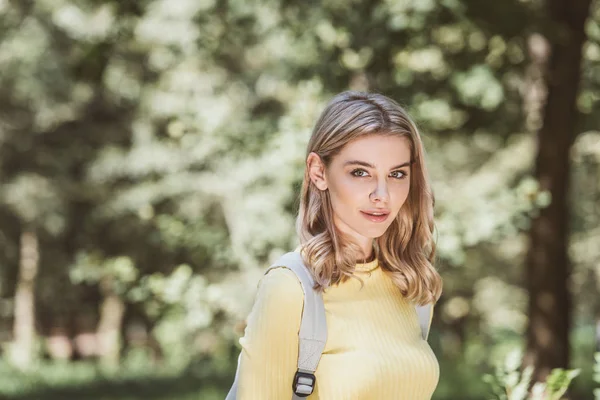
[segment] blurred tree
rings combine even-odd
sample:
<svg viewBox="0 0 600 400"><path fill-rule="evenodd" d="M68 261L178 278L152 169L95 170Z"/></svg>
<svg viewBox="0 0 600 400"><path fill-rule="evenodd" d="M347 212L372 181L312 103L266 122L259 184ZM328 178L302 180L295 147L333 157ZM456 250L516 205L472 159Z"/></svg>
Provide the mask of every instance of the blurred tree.
<svg viewBox="0 0 600 400"><path fill-rule="evenodd" d="M534 380L543 381L553 368L567 368L569 364L569 335L571 328L572 301L569 287L571 266L568 255L569 217L568 195L571 172L571 148L579 131L577 116L577 95L581 78L582 48L586 38L584 27L590 11L591 0L575 1L547 0L547 9L551 30L548 34L549 49L545 50L546 44L541 42L536 44L543 49L535 48L541 58L548 56L547 64L543 66L547 97L544 105L542 123L537 136L537 150L535 166L535 175L542 189L549 192L552 201L533 220L530 232L530 242L527 258L527 278L529 294L529 322L527 340L527 363L535 367Z"/></svg>
<svg viewBox="0 0 600 400"><path fill-rule="evenodd" d="M21 236L21 250L19 270L19 275L15 291L15 299L14 342L10 352L10 357L13 363L18 367L22 369L29 369L35 354L36 336L35 287L39 266L39 248L37 234L31 230L25 229Z"/></svg>
<svg viewBox="0 0 600 400"><path fill-rule="evenodd" d="M446 284L437 312L433 344L442 363L466 364L442 376L439 395L458 399L478 384L472 374L458 374L487 367L525 334L527 293L522 277L529 218L550 202L546 192L532 176L538 125L545 117L542 68L531 48L546 25L554 26L542 12L544 0L514 0L491 3L472 0L340 1L305 2L266 0L260 2L199 0L96 1L48 0L21 2L0 0L0 298L0 311L13 305L19 273L19 248L23 221L34 223L40 257L36 300L38 329L43 336L55 328L75 344L74 357L103 354L112 363L130 352L114 333L160 340L165 355L185 362L194 354L207 359L201 370L227 374L226 350L245 316L263 268L275 256L295 246L294 221L304 162L303 152L313 124L327 99L346 88L379 91L404 103L422 128L436 197L439 266ZM572 247L578 269L574 281L584 300L598 289L588 278L597 266L598 219L592 218L600 193L597 178L598 67L598 12L586 28L591 39L584 54L583 90L577 101L587 133L575 141ZM99 351L97 338L108 338L105 352ZM590 312L586 301L579 301L582 312ZM14 310L0 318L13 318Z"/></svg>

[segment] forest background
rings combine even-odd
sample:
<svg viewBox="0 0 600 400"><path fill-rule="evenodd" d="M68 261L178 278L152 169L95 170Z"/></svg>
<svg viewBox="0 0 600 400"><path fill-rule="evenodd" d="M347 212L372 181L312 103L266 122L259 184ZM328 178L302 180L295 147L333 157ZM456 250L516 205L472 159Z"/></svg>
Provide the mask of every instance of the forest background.
<svg viewBox="0 0 600 400"><path fill-rule="evenodd" d="M441 378L434 400L501 398L487 376L509 355L507 368L517 371L522 359L512 351L522 349L524 364L535 366L534 380L543 381L553 368L580 368L569 398L594 399L594 357L600 337L600 5L590 0L320 0L113 0L0 0L0 399L222 399L232 381L240 336L261 273L277 256L295 247L294 221L307 141L318 114L333 94L346 89L378 91L404 104L421 128L436 200L437 267L444 278L444 293L437 306L429 342L440 360ZM504 391L518 380L514 373L502 376L496 390Z"/></svg>

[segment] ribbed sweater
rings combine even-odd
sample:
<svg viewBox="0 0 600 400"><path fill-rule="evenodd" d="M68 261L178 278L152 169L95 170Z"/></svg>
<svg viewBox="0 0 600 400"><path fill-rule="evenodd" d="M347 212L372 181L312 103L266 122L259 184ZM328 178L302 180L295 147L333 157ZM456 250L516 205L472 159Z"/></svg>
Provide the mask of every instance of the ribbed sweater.
<svg viewBox="0 0 600 400"><path fill-rule="evenodd" d="M427 400L431 398L439 379L439 365L427 341L423 340L414 305L404 298L387 274L380 268L376 260L369 263L356 265L356 273L364 282L362 289L359 281L353 278L325 290L323 297L326 313L328 336L324 352L317 369L315 391L307 399L331 400L370 399ZM244 335L240 340L242 348L237 400L291 400L293 377L297 369L298 335L303 304L303 291L294 273L286 268L274 268L262 278Z"/></svg>

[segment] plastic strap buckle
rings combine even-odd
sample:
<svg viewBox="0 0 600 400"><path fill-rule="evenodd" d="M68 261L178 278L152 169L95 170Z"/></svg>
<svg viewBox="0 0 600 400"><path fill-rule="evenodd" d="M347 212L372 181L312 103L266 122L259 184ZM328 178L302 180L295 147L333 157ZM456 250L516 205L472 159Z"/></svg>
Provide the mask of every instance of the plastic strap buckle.
<svg viewBox="0 0 600 400"><path fill-rule="evenodd" d="M298 370L294 377L292 388L295 394L299 397L305 397L309 396L313 392L316 380L315 374L304 372Z"/></svg>

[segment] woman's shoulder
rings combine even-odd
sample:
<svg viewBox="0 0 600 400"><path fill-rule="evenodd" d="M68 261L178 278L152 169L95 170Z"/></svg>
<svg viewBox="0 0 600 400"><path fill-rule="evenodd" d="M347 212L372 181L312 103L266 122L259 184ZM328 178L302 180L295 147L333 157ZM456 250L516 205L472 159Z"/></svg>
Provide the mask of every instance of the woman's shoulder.
<svg viewBox="0 0 600 400"><path fill-rule="evenodd" d="M297 339L300 325L303 306L303 292L299 282L296 278L294 272L284 267L276 267L267 271L260 280L252 309L248 317L244 337L240 338L240 343L248 354L253 354L252 359L257 360L262 360L262 355L269 354L273 351L273 346L283 346L288 345ZM272 338L284 338L274 342Z"/></svg>
<svg viewBox="0 0 600 400"><path fill-rule="evenodd" d="M259 296L268 299L272 299L277 301L294 302L303 302L303 292L301 284L294 271L284 266L275 266L270 268L261 279L258 288L258 292Z"/></svg>

